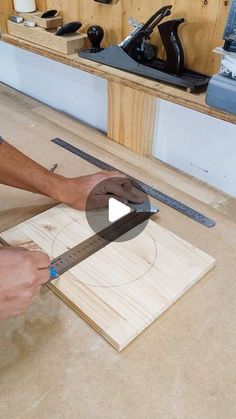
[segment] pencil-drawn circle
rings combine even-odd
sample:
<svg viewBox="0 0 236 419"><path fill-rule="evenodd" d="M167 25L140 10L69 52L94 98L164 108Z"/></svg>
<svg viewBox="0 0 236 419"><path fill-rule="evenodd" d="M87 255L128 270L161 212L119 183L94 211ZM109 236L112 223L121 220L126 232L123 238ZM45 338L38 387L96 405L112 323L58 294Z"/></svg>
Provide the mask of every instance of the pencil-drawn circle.
<svg viewBox="0 0 236 419"><path fill-rule="evenodd" d="M70 270L72 280L87 286L97 288L109 288L120 287L131 284L144 278L153 267L157 258L157 249L156 242L152 236L151 232L147 229L137 236L131 241L120 243L113 242L107 246L83 261ZM86 216L78 220L74 220L62 227L55 237L52 244L52 250L51 254L52 258L56 257L77 245L93 235L93 233L89 227Z"/></svg>

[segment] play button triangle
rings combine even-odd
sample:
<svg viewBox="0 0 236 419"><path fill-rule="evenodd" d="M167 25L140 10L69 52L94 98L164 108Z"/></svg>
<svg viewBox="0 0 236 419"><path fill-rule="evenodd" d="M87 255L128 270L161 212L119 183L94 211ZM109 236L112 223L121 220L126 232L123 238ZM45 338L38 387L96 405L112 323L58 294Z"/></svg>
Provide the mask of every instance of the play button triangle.
<svg viewBox="0 0 236 419"><path fill-rule="evenodd" d="M128 206L126 205L114 198L110 198L109 201L109 222L115 222L122 218L126 215L130 213L133 210Z"/></svg>

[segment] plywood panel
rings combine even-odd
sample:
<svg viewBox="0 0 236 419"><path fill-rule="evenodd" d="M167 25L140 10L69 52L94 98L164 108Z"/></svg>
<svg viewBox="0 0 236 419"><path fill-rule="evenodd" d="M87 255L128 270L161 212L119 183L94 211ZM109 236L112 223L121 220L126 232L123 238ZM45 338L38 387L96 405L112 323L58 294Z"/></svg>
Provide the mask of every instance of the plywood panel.
<svg viewBox="0 0 236 419"><path fill-rule="evenodd" d="M145 230L137 238L121 243L113 243L75 267L49 286L119 351L126 346L180 297L207 272L212 268L215 262L213 258L198 249L170 232L151 220ZM93 234L87 223L84 212L74 210L63 205L59 205L1 234L4 239L12 245L22 246L32 250L40 247L53 258L61 254L69 248L73 247Z"/></svg>
<svg viewBox="0 0 236 419"><path fill-rule="evenodd" d="M36 4L37 10L46 10L47 8L47 4L46 0L36 0Z"/></svg>
<svg viewBox="0 0 236 419"><path fill-rule="evenodd" d="M184 47L189 68L211 74L217 71L219 63L218 58L213 55L211 49L222 43L222 36L228 10L229 10L229 3L224 0L197 0L193 1L185 0L173 0L170 4L173 4L173 17L185 17L186 23L181 30L181 37ZM69 2L66 0L44 0L44 4L49 8L55 8L59 9L67 20L81 19L84 24L84 31L92 23L96 23L102 25L106 31L105 45L119 42L129 33L131 29L128 25L128 17L132 16L138 20L145 21L157 10L162 6L167 4L166 0L137 0L133 1L121 0L113 0L111 5L102 4L89 0L72 0ZM157 34L153 37L157 41ZM43 0L39 1L42 7Z"/></svg>
<svg viewBox="0 0 236 419"><path fill-rule="evenodd" d="M13 4L12 0L1 0L0 3L0 31L3 32L7 32L7 21L9 17L12 13L13 9Z"/></svg>
<svg viewBox="0 0 236 419"><path fill-rule="evenodd" d="M156 106L156 99L152 96L131 88L119 84L114 82L109 82L109 87L108 91L109 103L108 110L109 114L108 121L108 137L132 150L137 153L144 156L149 156L151 152L154 130Z"/></svg>
<svg viewBox="0 0 236 419"><path fill-rule="evenodd" d="M74 0L69 2L66 0L46 0L47 8L55 8L59 10L67 21L70 21L78 19L84 24L82 28L85 32L91 24L98 24L102 26L105 30L104 46L110 43L117 43L119 39L122 39L122 1L115 2L111 5L106 5L96 2L92 0L79 0L81 1Z"/></svg>

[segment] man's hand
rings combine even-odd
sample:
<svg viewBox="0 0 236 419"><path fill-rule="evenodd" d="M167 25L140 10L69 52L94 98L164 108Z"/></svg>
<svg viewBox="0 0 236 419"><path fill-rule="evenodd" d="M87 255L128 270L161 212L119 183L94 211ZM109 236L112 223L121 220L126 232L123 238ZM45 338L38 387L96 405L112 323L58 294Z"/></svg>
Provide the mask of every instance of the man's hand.
<svg viewBox="0 0 236 419"><path fill-rule="evenodd" d="M80 210L106 207L111 196L119 200L130 201L136 203L140 203L144 200L132 192L132 184L125 174L115 171L104 171L96 174L69 179L65 178L59 190L59 194L57 200L69 205L74 208ZM86 203L89 196L89 204Z"/></svg>
<svg viewBox="0 0 236 419"><path fill-rule="evenodd" d="M45 254L41 252L32 252L15 248L5 249L0 250L0 320L6 319L24 313L28 308L31 303L33 298L39 291L42 285L46 283L50 278L48 267L50 263L49 257Z"/></svg>
<svg viewBox="0 0 236 419"><path fill-rule="evenodd" d="M57 201L67 204L77 209L82 210L86 208L87 199L89 196L90 208L94 209L107 206L109 199L112 195L117 199L129 201L136 203L140 203L144 201L132 192L132 186L126 175L116 171L104 171L93 175L74 178L67 178L61 175L51 172L28 157L12 146L6 140L1 144L0 161L0 183L33 192L42 194L52 198ZM102 188L98 186L103 180ZM98 185L95 191L94 188Z"/></svg>

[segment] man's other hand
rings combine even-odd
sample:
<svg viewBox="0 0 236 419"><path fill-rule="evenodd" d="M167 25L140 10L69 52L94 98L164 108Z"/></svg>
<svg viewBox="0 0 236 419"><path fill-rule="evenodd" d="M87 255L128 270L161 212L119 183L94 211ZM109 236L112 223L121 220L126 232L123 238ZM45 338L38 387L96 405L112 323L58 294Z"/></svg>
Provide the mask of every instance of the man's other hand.
<svg viewBox="0 0 236 419"><path fill-rule="evenodd" d="M35 251L33 252L28 251L17 248L12 248L8 249L0 249L0 320L2 320L25 313L31 303L33 298L39 291L42 285L46 283L50 278L48 267L49 267L50 261L49 257L44 253Z"/></svg>

